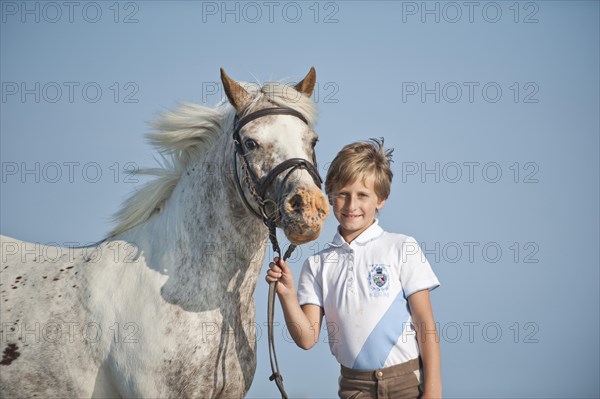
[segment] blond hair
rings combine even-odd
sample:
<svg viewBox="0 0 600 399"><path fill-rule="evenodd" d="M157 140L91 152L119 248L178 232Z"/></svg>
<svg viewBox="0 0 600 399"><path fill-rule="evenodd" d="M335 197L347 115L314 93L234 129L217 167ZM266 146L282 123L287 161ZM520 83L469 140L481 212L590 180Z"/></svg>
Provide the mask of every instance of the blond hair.
<svg viewBox="0 0 600 399"><path fill-rule="evenodd" d="M374 190L379 200L385 200L389 197L391 188L391 183L393 176L390 166L392 158L393 149L384 150L384 138L376 139L372 138L367 141L363 141L357 142L344 146L336 156L329 167L326 178L325 185L326 195L330 195L337 189L352 183L360 178L363 182L370 176L374 176Z"/></svg>

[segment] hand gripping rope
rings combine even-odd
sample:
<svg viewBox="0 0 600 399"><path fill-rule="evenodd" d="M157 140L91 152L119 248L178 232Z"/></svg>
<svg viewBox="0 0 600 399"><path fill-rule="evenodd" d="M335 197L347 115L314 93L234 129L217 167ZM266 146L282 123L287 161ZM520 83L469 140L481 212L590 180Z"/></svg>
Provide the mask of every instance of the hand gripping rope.
<svg viewBox="0 0 600 399"><path fill-rule="evenodd" d="M268 302L268 337L270 362L272 373L268 380L275 382L282 396L282 399L288 399L288 397L283 384L283 378L279 370L276 352L275 349L273 327L274 313L275 295L278 281L269 283ZM277 241L276 234L275 225L270 223L268 226L269 230L269 237L274 251L281 257L281 250ZM290 244L283 257L283 261L287 260L296 248L296 245Z"/></svg>

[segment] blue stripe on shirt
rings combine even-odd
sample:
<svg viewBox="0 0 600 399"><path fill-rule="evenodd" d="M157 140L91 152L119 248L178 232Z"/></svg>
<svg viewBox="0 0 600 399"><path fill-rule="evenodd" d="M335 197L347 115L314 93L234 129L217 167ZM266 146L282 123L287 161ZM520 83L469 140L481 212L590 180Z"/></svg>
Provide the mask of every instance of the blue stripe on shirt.
<svg viewBox="0 0 600 399"><path fill-rule="evenodd" d="M370 334L366 340L355 360L352 368L358 370L370 370L382 368L389 354L402 334L409 317L406 301L404 297L403 291L400 291L386 312Z"/></svg>

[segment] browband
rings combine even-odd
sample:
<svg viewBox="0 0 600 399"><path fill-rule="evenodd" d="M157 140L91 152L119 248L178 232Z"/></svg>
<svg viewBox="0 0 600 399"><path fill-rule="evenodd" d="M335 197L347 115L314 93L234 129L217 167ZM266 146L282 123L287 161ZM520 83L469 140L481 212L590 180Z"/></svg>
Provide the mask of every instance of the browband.
<svg viewBox="0 0 600 399"><path fill-rule="evenodd" d="M304 116L299 112L293 109L289 108L265 108L248 114L235 122L233 132L235 136L243 126L252 121L261 117L272 115L291 115L296 117L300 119L308 125L308 122Z"/></svg>

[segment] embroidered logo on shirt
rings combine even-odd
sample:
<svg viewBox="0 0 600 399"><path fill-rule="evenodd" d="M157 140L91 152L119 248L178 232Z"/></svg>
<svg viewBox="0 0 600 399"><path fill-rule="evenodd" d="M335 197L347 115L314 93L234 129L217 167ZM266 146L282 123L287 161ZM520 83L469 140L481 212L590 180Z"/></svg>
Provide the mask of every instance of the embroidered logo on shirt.
<svg viewBox="0 0 600 399"><path fill-rule="evenodd" d="M368 278L371 295L374 296L386 295L390 285L389 280L389 265L383 264L374 264L369 266L369 274Z"/></svg>

